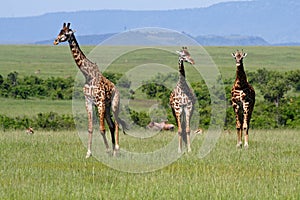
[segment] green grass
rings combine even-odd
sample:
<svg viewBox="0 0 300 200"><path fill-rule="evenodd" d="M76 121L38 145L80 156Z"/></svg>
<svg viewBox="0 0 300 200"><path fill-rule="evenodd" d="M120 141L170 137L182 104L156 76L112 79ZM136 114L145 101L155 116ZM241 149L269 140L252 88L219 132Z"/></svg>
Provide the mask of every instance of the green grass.
<svg viewBox="0 0 300 200"><path fill-rule="evenodd" d="M132 174L115 170L100 162L96 158L84 159L86 150L76 132L47 132L39 131L30 136L21 131L0 132L0 199L300 199L300 145L300 132L296 130L250 130L250 146L248 150L235 148L236 135L223 133L216 146L205 158L199 158L198 153L205 136L199 134L192 143L193 153L186 154L170 165L154 172ZM10 72L17 71L20 76L35 75L34 71L41 70L39 76L43 78L75 76L78 72L68 46L28 46L0 45L0 74L5 77ZM300 69L300 47L243 47L248 54L244 62L247 71L253 71L264 67L270 70L284 71ZM62 114L72 114L71 101L55 101L42 99L20 100L0 98L0 113L10 116L36 115L41 112L56 112ZM123 149L139 152L148 152L162 147L168 143L175 133L167 133L163 132L149 139L136 139L126 135L120 135L120 144ZM217 65L224 78L231 78L235 75L234 61L230 54L238 47L204 47ZM144 51L128 54L130 62L122 57L114 62L111 69L123 72L133 67L130 63L143 63L145 58ZM165 57L158 57L157 62L172 66L177 70L177 58L167 53ZM83 45L82 49L87 55L94 47ZM138 107L145 107L145 102L133 102ZM156 54L156 50L146 51L151 57ZM192 74L191 68L187 68L187 73ZM119 159L111 157L107 159Z"/></svg>
<svg viewBox="0 0 300 200"><path fill-rule="evenodd" d="M0 74L5 77L9 73L16 70L21 76L30 75L35 75L35 71L39 69L41 70L40 77L60 76L58 77L74 76L77 74L78 70L72 57L68 46L50 46L28 45L0 45ZM265 67L270 70L274 70L285 71L299 69L300 67L300 47L277 47L261 46L257 47L247 46L243 50L248 53L248 55L244 62L247 70L252 71ZM135 51L125 55L126 60L121 57L114 61L118 70L121 72L130 68L129 64L135 64L153 62L153 57L159 63L174 66L174 69L177 69L177 58L167 53L158 56L157 53L162 53L162 51L147 49L149 50ZM235 74L234 61L230 55L238 48L241 49L241 47L204 47L205 49L219 68L224 78L229 78ZM98 55L103 47L98 50L91 46L83 46L81 47L85 54L91 57ZM116 47L104 47L107 52L114 50ZM122 52L124 47L118 47L118 50ZM91 55L88 54L92 51ZM186 70L189 71L188 67Z"/></svg>
<svg viewBox="0 0 300 200"><path fill-rule="evenodd" d="M5 77L10 72L16 71L22 76L36 75L35 72L40 69L40 74L37 75L44 78L52 77L50 76L59 77L75 76L78 70L72 57L68 46L55 46L23 45L0 45L0 74ZM87 53L93 48L91 47L87 46L81 49Z"/></svg>
<svg viewBox="0 0 300 200"><path fill-rule="evenodd" d="M0 113L9 117L22 116L35 116L39 113L55 112L59 114L72 114L72 102L68 100L56 100L38 99L24 100L16 99L0 98L1 105L0 109Z"/></svg>
<svg viewBox="0 0 300 200"><path fill-rule="evenodd" d="M204 158L200 159L197 154L204 139L205 135L197 135L192 144L193 152L188 154L184 154L181 158L165 168L149 173L132 174L119 171L110 168L93 158L85 159L85 149L76 132L38 132L33 135L29 136L22 132L0 132L0 199L300 199L300 171L299 167L300 143L299 131L288 130L251 130L250 135L250 146L248 150L235 148L236 134L222 134L215 148ZM129 142L133 147L141 141L133 139L129 136L120 135L121 148L129 148ZM145 148L153 146L152 140L157 141L157 136L145 143ZM170 138L170 132L166 136L162 135L162 141ZM109 159L118 159L110 156Z"/></svg>

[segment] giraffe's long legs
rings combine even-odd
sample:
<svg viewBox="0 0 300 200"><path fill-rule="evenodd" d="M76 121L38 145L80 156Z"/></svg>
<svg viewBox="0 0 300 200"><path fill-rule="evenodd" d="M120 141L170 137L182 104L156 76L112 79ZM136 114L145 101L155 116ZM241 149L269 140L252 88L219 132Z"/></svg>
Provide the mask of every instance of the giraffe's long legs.
<svg viewBox="0 0 300 200"><path fill-rule="evenodd" d="M178 127L178 153L181 153L182 151L182 127L180 114L178 114L177 116L176 114L176 119Z"/></svg>
<svg viewBox="0 0 300 200"><path fill-rule="evenodd" d="M86 158L89 158L92 154L91 148L92 146L92 142L93 126L93 122L92 124L93 117L92 102L90 102L90 101L86 99L86 107L88 118L88 146L87 146L88 148L86 156Z"/></svg>
<svg viewBox="0 0 300 200"><path fill-rule="evenodd" d="M250 121L252 113L252 109L249 108L253 108L254 105L249 103L250 102L246 102L243 104L244 112L244 120L243 124L244 136L244 147L247 148L248 148L249 144L248 143L249 136L248 133Z"/></svg>
<svg viewBox="0 0 300 200"><path fill-rule="evenodd" d="M186 126L186 130L187 144L188 152L191 152L190 137L190 121L192 113L192 109L190 108L186 108L185 111L186 118L185 116L185 118L186 122L185 120Z"/></svg>
<svg viewBox="0 0 300 200"><path fill-rule="evenodd" d="M249 103L244 103L243 105L244 115L243 124L244 140L244 147L247 148L248 148L248 110L249 112L248 107Z"/></svg>
<svg viewBox="0 0 300 200"><path fill-rule="evenodd" d="M242 129L240 128L236 128L237 132L237 147L242 147Z"/></svg>
<svg viewBox="0 0 300 200"><path fill-rule="evenodd" d="M102 102L102 105L98 106L99 119L100 127L100 132L103 138L104 143L106 147L106 151L108 152L109 151L109 147L108 142L106 136L105 125L105 121L104 121L106 116L105 115L106 111L104 102Z"/></svg>
<svg viewBox="0 0 300 200"><path fill-rule="evenodd" d="M116 137L118 132L118 125L117 121L113 122L113 121L110 115L110 113L109 111L106 115L106 119L110 129L112 141L113 147L113 153L114 157L116 155L118 150L119 150L118 137Z"/></svg>
<svg viewBox="0 0 300 200"><path fill-rule="evenodd" d="M116 139L115 144L115 148L114 148L116 151L119 150L119 121L118 123L119 117L119 110L120 100L120 96L118 90L116 90L112 100L112 105L111 105L113 116L115 120L115 141Z"/></svg>
<svg viewBox="0 0 300 200"><path fill-rule="evenodd" d="M235 114L236 118L236 122L237 138L237 147L242 147L242 130L240 118L239 113L239 105L235 103L234 102L233 107Z"/></svg>
<svg viewBox="0 0 300 200"><path fill-rule="evenodd" d="M110 110L108 107L106 110L105 118L109 127L111 135L112 144L113 146L113 151L115 148L115 130L114 123L110 115Z"/></svg>

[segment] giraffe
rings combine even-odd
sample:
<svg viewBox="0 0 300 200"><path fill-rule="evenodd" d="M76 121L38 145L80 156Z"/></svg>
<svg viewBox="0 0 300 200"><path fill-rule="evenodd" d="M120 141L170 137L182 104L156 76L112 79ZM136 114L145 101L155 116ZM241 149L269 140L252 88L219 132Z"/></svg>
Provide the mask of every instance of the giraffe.
<svg viewBox="0 0 300 200"><path fill-rule="evenodd" d="M235 58L236 62L236 78L233 86L231 90L231 100L233 108L235 113L236 119L237 141L237 147L242 147L242 136L244 131L244 147L248 149L248 133L250 122L251 117L255 102L255 92L253 87L248 83L245 71L244 72L243 59L248 55L242 51L237 50L236 53L232 53L233 58Z"/></svg>
<svg viewBox="0 0 300 200"><path fill-rule="evenodd" d="M121 124L124 133L124 128L126 128L125 122L119 118L119 108L120 96L119 92L113 83L104 77L100 71L97 65L89 60L81 50L77 41L75 37L74 32L70 27L70 23L64 23L63 27L57 37L54 41L54 45L58 45L59 43L68 41L70 48L72 54L76 64L84 76L85 78L85 84L83 88L85 99L85 103L88 116L88 148L86 158L89 158L92 154L91 148L92 146L93 124L92 125L93 113L93 106L97 107L98 111L100 127L100 132L103 138L107 153L109 151L109 147L105 133L105 124L104 120L106 120L110 130L112 143L114 156L119 149L119 124ZM111 111L112 109L113 116L115 121L112 120L111 115Z"/></svg>
<svg viewBox="0 0 300 200"><path fill-rule="evenodd" d="M193 109L196 99L192 91L189 87L186 81L185 77L184 62L187 62L193 65L195 61L191 57L186 47L183 47L181 51L176 51L179 56L178 62L179 68L179 79L174 90L170 93L170 100L169 102L178 127L178 153L182 153L182 142L183 130L185 129L186 136L186 140L188 151L189 152L191 151L190 140L190 120L192 116Z"/></svg>

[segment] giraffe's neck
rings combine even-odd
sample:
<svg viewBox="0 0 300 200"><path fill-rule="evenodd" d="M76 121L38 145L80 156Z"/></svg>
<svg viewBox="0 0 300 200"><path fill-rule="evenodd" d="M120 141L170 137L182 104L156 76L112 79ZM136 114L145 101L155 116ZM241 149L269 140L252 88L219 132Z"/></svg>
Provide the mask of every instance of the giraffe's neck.
<svg viewBox="0 0 300 200"><path fill-rule="evenodd" d="M184 81L185 83L185 74L184 63L183 65L184 61L181 59L180 58L178 62L179 66L179 81Z"/></svg>
<svg viewBox="0 0 300 200"><path fill-rule="evenodd" d="M178 61L179 67L179 79L177 83L177 88L179 88L187 93L189 93L189 89L188 84L187 84L185 75L184 62L182 59L179 59L179 63Z"/></svg>
<svg viewBox="0 0 300 200"><path fill-rule="evenodd" d="M75 62L80 69L82 65L84 60L86 59L86 57L80 48L78 43L73 33L70 37L69 41L68 39L69 45L72 53L73 59L74 57Z"/></svg>
<svg viewBox="0 0 300 200"><path fill-rule="evenodd" d="M235 87L239 89L241 89L245 88L248 84L246 73L245 74L243 63L242 63L238 66L237 67L236 74Z"/></svg>
<svg viewBox="0 0 300 200"><path fill-rule="evenodd" d="M97 75L101 75L101 74L96 64L87 59L85 55L80 48L78 43L73 33L70 37L70 39L68 40L71 52L76 64L83 74L87 80L88 81L92 79L94 78L92 77L97 77Z"/></svg>

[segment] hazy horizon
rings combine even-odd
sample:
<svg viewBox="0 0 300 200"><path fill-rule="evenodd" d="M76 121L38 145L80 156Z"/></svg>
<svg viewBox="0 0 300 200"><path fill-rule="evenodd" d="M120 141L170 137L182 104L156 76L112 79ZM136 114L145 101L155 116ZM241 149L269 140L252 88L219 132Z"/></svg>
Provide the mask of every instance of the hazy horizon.
<svg viewBox="0 0 300 200"><path fill-rule="evenodd" d="M145 0L114 0L110 1L96 0L89 0L85 1L79 0L68 1L50 0L45 1L33 0L20 1L18 0L3 1L0 10L0 17L3 18L26 17L37 16L49 13L62 12L88 11L99 10L168 10L179 9L196 8L207 7L219 3L223 2L236 1L248 1L246 0L191 0L187 1L177 0L151 0L153 1Z"/></svg>

